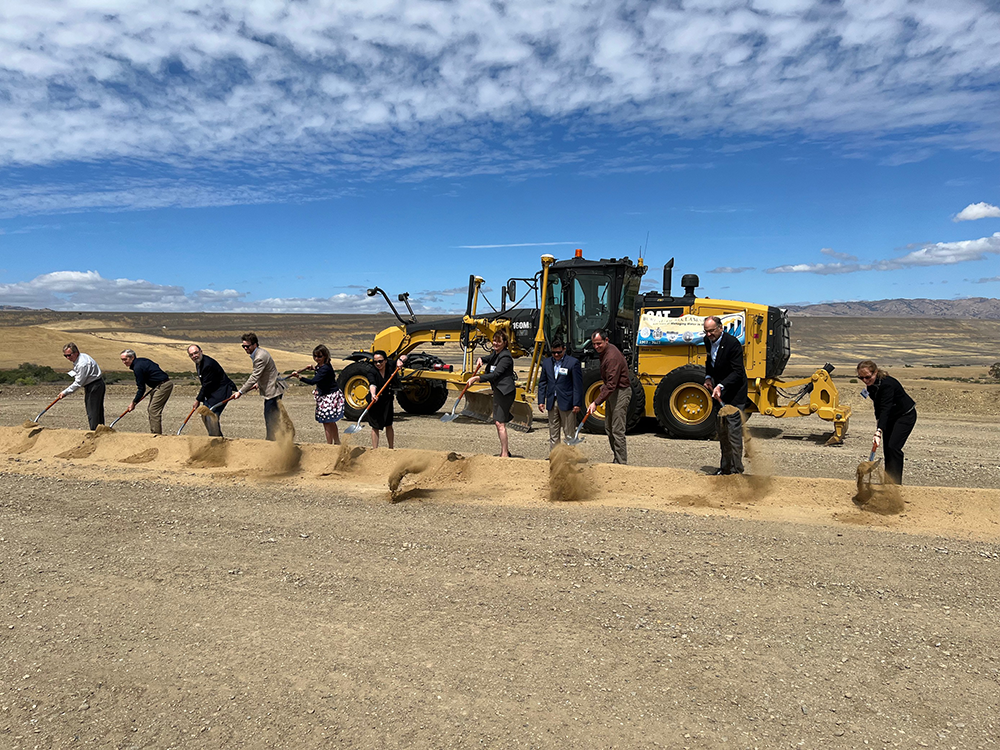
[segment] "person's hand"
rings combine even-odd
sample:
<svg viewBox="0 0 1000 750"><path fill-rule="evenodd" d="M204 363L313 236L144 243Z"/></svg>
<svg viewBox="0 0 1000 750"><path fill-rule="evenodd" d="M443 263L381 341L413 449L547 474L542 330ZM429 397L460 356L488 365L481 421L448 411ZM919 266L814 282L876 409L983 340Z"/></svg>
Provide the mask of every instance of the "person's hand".
<svg viewBox="0 0 1000 750"><path fill-rule="evenodd" d="M875 433L873 439L873 449L877 449L881 445L883 436L882 431L879 427Z"/></svg>
<svg viewBox="0 0 1000 750"><path fill-rule="evenodd" d="M579 414L581 410L579 406L574 406L572 409L573 413L578 414Z"/></svg>
<svg viewBox="0 0 1000 750"><path fill-rule="evenodd" d="M379 397L377 393L373 395L372 394L370 405L373 405L378 401Z"/></svg>
<svg viewBox="0 0 1000 750"><path fill-rule="evenodd" d="M198 407L198 405L202 402L200 402L196 399L193 404L192 409L194 409Z"/></svg>
<svg viewBox="0 0 1000 750"><path fill-rule="evenodd" d="M476 375L474 375L468 379L467 383L467 387L469 387L480 381L480 376Z"/></svg>
<svg viewBox="0 0 1000 750"><path fill-rule="evenodd" d="M290 377L298 379L300 377L298 371L294 371L288 376Z"/></svg>
<svg viewBox="0 0 1000 750"><path fill-rule="evenodd" d="M591 402L587 409L587 416L591 415L596 411L597 407L597 403L595 402Z"/></svg>
<svg viewBox="0 0 1000 750"><path fill-rule="evenodd" d="M401 355L397 360L397 364L402 364L403 362L404 364L407 359L407 355Z"/></svg>
<svg viewBox="0 0 1000 750"><path fill-rule="evenodd" d="M241 391L238 390L233 393L232 398L235 400L237 400L243 395Z"/></svg>
<svg viewBox="0 0 1000 750"><path fill-rule="evenodd" d="M713 387L713 382L711 378L706 378L704 382L704 386L706 389L711 391Z"/></svg>
<svg viewBox="0 0 1000 750"><path fill-rule="evenodd" d="M133 411L136 405L134 402L130 403L126 410L126 413L129 413Z"/></svg>
<svg viewBox="0 0 1000 750"><path fill-rule="evenodd" d="M539 410L543 413L545 412L546 408L544 403L539 403Z"/></svg>
<svg viewBox="0 0 1000 750"><path fill-rule="evenodd" d="M712 391L712 398L720 402L721 404L722 398L722 390L723 390L721 385L717 385Z"/></svg>
<svg viewBox="0 0 1000 750"><path fill-rule="evenodd" d="M475 365L475 369L481 369L483 362L482 357L478 358Z"/></svg>

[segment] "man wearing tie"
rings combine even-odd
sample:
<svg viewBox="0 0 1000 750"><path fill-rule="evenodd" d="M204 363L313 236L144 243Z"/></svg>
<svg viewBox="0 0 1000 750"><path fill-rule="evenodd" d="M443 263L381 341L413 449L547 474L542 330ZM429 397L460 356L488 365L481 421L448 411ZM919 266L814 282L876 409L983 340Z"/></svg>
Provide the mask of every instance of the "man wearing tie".
<svg viewBox="0 0 1000 750"><path fill-rule="evenodd" d="M543 360L538 385L538 401L540 412L548 412L550 452L561 440L561 431L569 439L575 434L578 418L583 406L582 370L579 360L566 354L564 343L559 339L554 339L550 346L551 356Z"/></svg>

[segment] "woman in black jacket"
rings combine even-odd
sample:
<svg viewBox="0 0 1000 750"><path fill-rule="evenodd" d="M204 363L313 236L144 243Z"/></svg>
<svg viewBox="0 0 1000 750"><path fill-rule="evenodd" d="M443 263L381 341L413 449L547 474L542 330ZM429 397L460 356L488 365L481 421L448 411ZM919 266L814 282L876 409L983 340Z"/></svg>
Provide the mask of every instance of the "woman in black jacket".
<svg viewBox="0 0 1000 750"><path fill-rule="evenodd" d="M877 424L875 443L883 446L885 474L888 480L894 484L901 485L902 479L904 455L903 448L916 422L917 417L914 400L906 393L899 381L889 375L872 360L863 360L857 364L857 377L866 385L866 394L872 398Z"/></svg>
<svg viewBox="0 0 1000 750"><path fill-rule="evenodd" d="M493 416L500 442L501 449L500 457L509 457L507 428L506 423L512 419L511 409L516 395L516 389L513 359L508 347L508 336L503 330L495 332L492 342L494 353L485 360L479 359L476 365L477 369L484 366L484 375L475 375L467 381L469 386L480 381L490 383L493 396Z"/></svg>
<svg viewBox="0 0 1000 750"><path fill-rule="evenodd" d="M327 347L321 344L314 348L313 357L316 365L305 369L316 370L313 378L302 378L297 370L290 375L304 383L316 386L313 392L316 403L315 420L323 425L327 444L340 445L339 432L336 422L344 416L345 398L337 382L336 373L330 362L330 353Z"/></svg>

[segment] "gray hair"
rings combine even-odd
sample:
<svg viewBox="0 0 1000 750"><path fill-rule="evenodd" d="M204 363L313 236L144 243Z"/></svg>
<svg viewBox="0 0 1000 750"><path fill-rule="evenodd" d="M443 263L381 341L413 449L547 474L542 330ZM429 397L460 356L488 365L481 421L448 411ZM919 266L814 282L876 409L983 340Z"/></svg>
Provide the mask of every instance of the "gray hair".
<svg viewBox="0 0 1000 750"><path fill-rule="evenodd" d="M190 349L194 348L195 349L199 352L203 352L200 346L196 344L192 344L188 346L186 352L187 350L190 354Z"/></svg>
<svg viewBox="0 0 1000 750"><path fill-rule="evenodd" d="M79 351L77 344L73 342L69 342L63 346L62 351L70 350L73 353L78 355Z"/></svg>
<svg viewBox="0 0 1000 750"><path fill-rule="evenodd" d="M134 359L135 359L137 355L136 354L133 350L129 349L124 349L120 354L120 356L125 355L123 356L128 356Z"/></svg>

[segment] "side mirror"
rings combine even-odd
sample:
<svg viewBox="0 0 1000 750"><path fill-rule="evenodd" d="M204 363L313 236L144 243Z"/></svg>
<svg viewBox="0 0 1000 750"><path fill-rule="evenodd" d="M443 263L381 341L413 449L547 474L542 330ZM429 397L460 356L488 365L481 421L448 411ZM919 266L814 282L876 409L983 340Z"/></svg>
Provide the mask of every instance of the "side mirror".
<svg viewBox="0 0 1000 750"><path fill-rule="evenodd" d="M511 303L515 302L516 294L516 281L512 279L508 281L506 289L507 296Z"/></svg>

